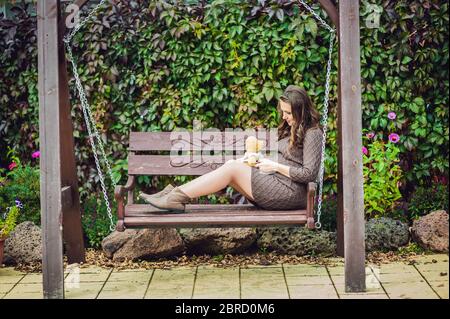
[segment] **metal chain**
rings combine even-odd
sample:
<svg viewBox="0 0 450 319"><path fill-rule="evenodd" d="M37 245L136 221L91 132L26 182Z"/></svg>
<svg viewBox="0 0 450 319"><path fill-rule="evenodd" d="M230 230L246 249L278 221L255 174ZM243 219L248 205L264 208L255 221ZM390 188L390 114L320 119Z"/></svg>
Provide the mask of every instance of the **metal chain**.
<svg viewBox="0 0 450 319"><path fill-rule="evenodd" d="M325 91L324 107L323 114L322 123L323 129L322 148L321 161L319 173L319 189L317 210L316 214L317 216L317 220L314 226L318 229L322 228L321 227L321 222L320 222L322 203L322 195L323 183L324 169L325 151L327 131L328 110L329 102L330 80L333 48L335 36L335 34L333 31L330 36L329 52L329 56L327 65L327 69Z"/></svg>
<svg viewBox="0 0 450 319"><path fill-rule="evenodd" d="M336 32L335 31L335 29L334 29L323 20L311 7L302 0L299 0L299 3L301 3L316 19L317 20L326 28L332 33Z"/></svg>
<svg viewBox="0 0 450 319"><path fill-rule="evenodd" d="M89 13L89 14L76 25L68 35L64 37L64 42L69 43L75 35L92 17L98 10L107 0L101 0Z"/></svg>
<svg viewBox="0 0 450 319"><path fill-rule="evenodd" d="M94 118L89 104L86 97L85 91L82 85L77 68L70 43L76 33L98 10L105 2L107 0L102 0L88 15L88 16L78 23L70 33L63 40L66 46L69 60L72 65L72 69L76 83L77 89L81 103L83 113L89 136L91 146L94 156L96 167L98 173L105 202L107 208L107 212L110 222L110 232L114 231L115 227L110 203L104 180L104 178L98 157L98 152L95 140L97 141L103 160L107 167L107 171L114 187L117 186L112 175L112 170L104 149L104 145L97 128L96 122Z"/></svg>
<svg viewBox="0 0 450 319"><path fill-rule="evenodd" d="M332 59L332 55L336 31L325 22L311 7L302 0L298 0L322 25L329 30L330 34L329 53L327 65L326 81L325 88L325 92L322 122L323 129L322 146L321 160L319 172L318 176L319 184L319 188L318 201L316 213L317 217L317 221L315 223L315 228L320 229L322 225L320 221L322 204L323 181L324 171L324 166L326 141L328 122L327 124L328 118L329 94L330 90L330 80Z"/></svg>

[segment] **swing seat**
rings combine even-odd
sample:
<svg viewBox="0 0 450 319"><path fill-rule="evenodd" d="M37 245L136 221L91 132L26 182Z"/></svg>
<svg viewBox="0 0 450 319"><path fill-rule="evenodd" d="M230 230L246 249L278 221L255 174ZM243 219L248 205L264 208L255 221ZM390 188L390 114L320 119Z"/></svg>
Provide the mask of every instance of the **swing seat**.
<svg viewBox="0 0 450 319"><path fill-rule="evenodd" d="M128 159L128 180L125 186L117 185L115 191L115 196L118 206L118 220L116 230L123 231L127 228L151 228L174 227L187 228L210 227L287 226L298 226L305 225L310 229L314 229L314 203L317 183L311 182L307 184L307 208L300 210L267 210L261 209L251 204L187 204L184 213L177 213L163 212L149 204L134 204L134 191L137 177L143 175L195 175L202 175L219 167L229 160L243 157L245 150L245 139L252 133L240 131L241 132L202 132L202 134L193 132L131 132ZM256 137L266 141L266 150L276 151L276 138L268 132L258 132Z"/></svg>

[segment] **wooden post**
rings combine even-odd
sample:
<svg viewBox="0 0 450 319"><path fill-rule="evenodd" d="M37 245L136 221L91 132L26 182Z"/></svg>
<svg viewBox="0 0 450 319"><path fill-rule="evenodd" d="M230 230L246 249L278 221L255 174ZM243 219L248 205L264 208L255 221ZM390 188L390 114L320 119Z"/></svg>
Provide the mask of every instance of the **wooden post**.
<svg viewBox="0 0 450 319"><path fill-rule="evenodd" d="M61 207L61 191L60 128L59 114L60 90L60 79L58 69L58 56L59 52L58 43L58 32L59 0L39 0L38 5L38 64L39 76L38 80L39 92L39 132L41 156L40 161L40 168L41 176L40 181L41 213L43 248L43 257L42 261L43 273L43 290L44 298L52 299L64 297L62 224Z"/></svg>
<svg viewBox="0 0 450 319"><path fill-rule="evenodd" d="M63 187L68 186L71 192L72 206L63 207L63 235L68 263L76 263L85 262L85 252L82 229L80 204L79 200L78 183L74 150L74 142L69 89L68 84L67 65L65 55L65 49L63 39L65 27L61 27L62 15L59 11L59 17L58 46L59 50L58 59L59 85L59 106L60 112L59 116L60 126L60 148L61 170L61 182Z"/></svg>
<svg viewBox="0 0 450 319"><path fill-rule="evenodd" d="M338 163L339 171L338 210L339 232L344 238L345 274L345 292L360 292L365 291L365 239L364 202L362 156L362 122L361 99L359 10L359 0L340 0L339 5L339 95L338 120L339 146L339 159ZM342 250L342 240L340 244Z"/></svg>

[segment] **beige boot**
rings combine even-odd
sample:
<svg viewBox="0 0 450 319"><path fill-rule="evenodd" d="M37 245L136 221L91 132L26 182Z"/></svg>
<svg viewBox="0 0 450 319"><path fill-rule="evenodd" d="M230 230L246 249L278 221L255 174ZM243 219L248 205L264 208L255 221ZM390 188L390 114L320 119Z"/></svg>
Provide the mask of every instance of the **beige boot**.
<svg viewBox="0 0 450 319"><path fill-rule="evenodd" d="M168 184L163 190L157 193L153 194L148 194L141 192L138 196L138 198L140 198L147 202L148 199L157 198L161 197L167 194L174 189L174 186L170 184Z"/></svg>
<svg viewBox="0 0 450 319"><path fill-rule="evenodd" d="M147 199L147 202L158 209L174 211L175 212L184 212L185 208L185 204L190 202L191 198L182 191L179 187L175 187L172 191L162 197L156 198Z"/></svg>

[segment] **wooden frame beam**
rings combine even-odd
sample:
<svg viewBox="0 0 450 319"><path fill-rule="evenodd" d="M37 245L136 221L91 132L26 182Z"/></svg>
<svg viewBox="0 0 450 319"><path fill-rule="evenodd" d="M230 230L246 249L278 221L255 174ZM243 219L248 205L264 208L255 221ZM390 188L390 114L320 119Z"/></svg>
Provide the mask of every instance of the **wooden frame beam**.
<svg viewBox="0 0 450 319"><path fill-rule="evenodd" d="M359 4L358 0L340 0L339 5L339 71L338 114L338 142L339 146L338 165L338 253L344 253L345 263L345 292L365 292L365 232L364 209L363 174L362 151L362 125L361 92L360 47Z"/></svg>
<svg viewBox="0 0 450 319"><path fill-rule="evenodd" d="M327 13L330 19L333 23L334 24L337 31L339 30L339 16L338 11L335 4L330 0L319 0L319 2L323 8Z"/></svg>
<svg viewBox="0 0 450 319"><path fill-rule="evenodd" d="M60 0L39 0L38 5L38 29L39 109L39 130L41 153L40 163L41 171L41 200L43 244L43 286L44 298L64 298L63 259L63 248L65 244L69 264L85 262L85 252L83 239L76 167L74 151L74 143L67 70L64 46L62 40L64 29L61 25L61 6Z"/></svg>
<svg viewBox="0 0 450 319"><path fill-rule="evenodd" d="M59 101L60 101L58 64L59 40L58 34L59 0L40 0L38 4L38 63L39 75L38 79L39 95L39 133L41 154L40 161L40 167L41 177L40 181L41 215L43 250L42 266L43 270L43 289L44 299L64 298L63 255L61 197L61 177L60 140Z"/></svg>

